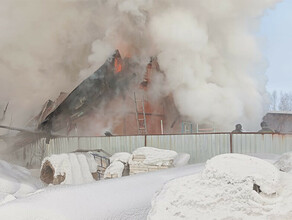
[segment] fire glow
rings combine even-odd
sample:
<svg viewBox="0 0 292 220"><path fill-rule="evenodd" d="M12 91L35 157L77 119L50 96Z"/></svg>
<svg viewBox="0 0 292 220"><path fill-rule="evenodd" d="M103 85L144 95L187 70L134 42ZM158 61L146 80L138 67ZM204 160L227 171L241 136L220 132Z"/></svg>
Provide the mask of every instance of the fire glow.
<svg viewBox="0 0 292 220"><path fill-rule="evenodd" d="M121 60L117 58L115 58L114 63L115 69L115 73L118 73L122 71L122 67Z"/></svg>

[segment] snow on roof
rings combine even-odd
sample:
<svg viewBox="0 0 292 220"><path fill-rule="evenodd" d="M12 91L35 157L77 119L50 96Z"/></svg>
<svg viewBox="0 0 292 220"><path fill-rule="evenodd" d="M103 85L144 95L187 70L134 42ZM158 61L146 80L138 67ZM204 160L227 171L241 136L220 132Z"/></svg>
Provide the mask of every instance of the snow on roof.
<svg viewBox="0 0 292 220"><path fill-rule="evenodd" d="M292 115L292 111L269 111L271 112L267 112L267 114L283 114Z"/></svg>

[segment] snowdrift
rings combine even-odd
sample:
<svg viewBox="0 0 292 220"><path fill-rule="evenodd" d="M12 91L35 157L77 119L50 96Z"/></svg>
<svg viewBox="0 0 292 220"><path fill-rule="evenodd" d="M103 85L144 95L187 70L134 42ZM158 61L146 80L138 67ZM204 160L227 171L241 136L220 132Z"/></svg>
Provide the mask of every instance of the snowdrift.
<svg viewBox="0 0 292 220"><path fill-rule="evenodd" d="M80 184L92 182L96 180L97 174L97 164L93 156L89 153L70 153L66 154L52 155L49 157L44 158L41 168L41 175L40 177L42 181L48 184Z"/></svg>
<svg viewBox="0 0 292 220"><path fill-rule="evenodd" d="M146 219L151 206L151 201L156 192L168 181L175 178L197 173L202 170L204 164L195 164L182 167L141 174L122 178L112 179L80 185L59 185L45 188L42 191L27 198L10 202L0 207L0 219L11 220L30 220L34 219L43 220L78 220L83 219L87 220L92 219L131 220L141 220Z"/></svg>
<svg viewBox="0 0 292 220"><path fill-rule="evenodd" d="M43 187L42 183L31 175L30 171L23 167L22 167L16 165L10 164L2 160L0 160L0 204L7 202L16 198L22 197L26 195L34 192L39 189Z"/></svg>
<svg viewBox="0 0 292 220"><path fill-rule="evenodd" d="M214 219L214 215L218 219L292 219L292 175L279 172L275 166L263 160L245 155L233 154L224 154L215 157L208 161L205 168L202 173L173 180L166 184L158 195L152 200L152 208L148 216L148 220L169 219Z"/></svg>

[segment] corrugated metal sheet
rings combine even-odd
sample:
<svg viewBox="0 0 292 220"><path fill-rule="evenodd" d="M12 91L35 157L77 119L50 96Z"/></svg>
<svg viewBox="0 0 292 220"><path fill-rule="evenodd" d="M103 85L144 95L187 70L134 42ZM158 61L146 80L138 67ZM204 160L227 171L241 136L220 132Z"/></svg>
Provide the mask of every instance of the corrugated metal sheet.
<svg viewBox="0 0 292 220"><path fill-rule="evenodd" d="M47 155L50 155L54 153L65 153L72 152L78 149L88 150L101 149L106 151L111 154L118 152L127 151L125 152L130 152L139 147L144 146L145 138L144 136L117 136L115 137L79 137L59 138L51 140L49 145L46 146L47 150Z"/></svg>
<svg viewBox="0 0 292 220"><path fill-rule="evenodd" d="M236 153L262 153L281 154L290 151L292 151L292 135L270 134L233 134L232 137L232 144L233 152Z"/></svg>
<svg viewBox="0 0 292 220"><path fill-rule="evenodd" d="M147 136L147 146L151 146L156 147L163 149L168 149L176 151L180 153L189 153L191 156L191 163L197 163L204 162L208 159L214 156L219 154L228 153L230 148L229 141L230 138L228 134L196 134L194 135L163 135Z"/></svg>
<svg viewBox="0 0 292 220"><path fill-rule="evenodd" d="M147 135L145 141L145 136L125 136L103 137L79 137L57 138L50 141L50 144L45 144L45 139L42 139L31 145L25 147L16 152L15 155L16 159L24 161L26 165L38 165L43 158L52 154L56 154L72 152L78 149L86 149L91 150L98 149L102 149L111 154L118 152L131 152L139 147L148 146L157 147L157 148L174 150L180 153L189 153L191 156L191 163L198 163L203 162L216 155L225 153L229 153L231 148L233 153L242 153L246 154L251 153L266 153L281 154L292 150L292 135L268 134L261 134L251 133L245 134L216 133L212 134L202 134L180 135ZM230 146L231 139L232 141Z"/></svg>
<svg viewBox="0 0 292 220"><path fill-rule="evenodd" d="M11 160L18 163L20 165L28 167L33 167L38 166L41 164L42 160L47 154L46 150L47 150L45 143L45 139L41 139L32 144L19 149L13 154L9 155Z"/></svg>

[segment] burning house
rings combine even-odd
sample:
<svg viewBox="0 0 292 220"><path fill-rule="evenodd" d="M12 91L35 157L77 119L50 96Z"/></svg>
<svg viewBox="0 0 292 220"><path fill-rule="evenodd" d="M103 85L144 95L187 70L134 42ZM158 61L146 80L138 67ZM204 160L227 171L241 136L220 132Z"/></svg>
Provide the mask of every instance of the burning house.
<svg viewBox="0 0 292 220"><path fill-rule="evenodd" d="M122 59L118 49L101 67L90 76L78 85L71 93L67 94L62 92L56 101L47 101L40 112L30 123L37 127L37 130L50 134L77 136L81 135L86 136L94 136L107 134L124 135L172 133L191 132L189 125L183 123L184 119L178 112L174 104L172 97L168 96L158 99L151 94L151 84L154 74L160 74L163 78L163 72L159 69L159 65L155 57L151 58L149 63L142 78L136 73L130 58L126 58Z"/></svg>
<svg viewBox="0 0 292 220"><path fill-rule="evenodd" d="M137 64L128 57L122 58L117 49L114 54L108 58L102 66L91 75L80 83L73 91L69 93L61 92L59 96L55 101L49 100L44 104L38 115L31 119L27 126L31 129L24 129L12 128L8 126L0 126L3 128L15 130L19 131L16 135L5 137L5 141L13 148L17 148L32 143L40 138L45 137L48 142L53 136L87 136L120 135L155 134L174 134L200 132L214 132L213 128L201 126L194 124L180 114L174 103L172 95L162 96L157 97L153 91L153 79L158 76L163 79L165 75L160 69L156 58L152 57L146 68L142 74L135 72Z"/></svg>

